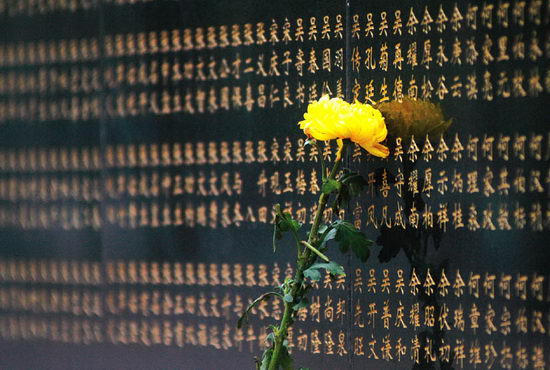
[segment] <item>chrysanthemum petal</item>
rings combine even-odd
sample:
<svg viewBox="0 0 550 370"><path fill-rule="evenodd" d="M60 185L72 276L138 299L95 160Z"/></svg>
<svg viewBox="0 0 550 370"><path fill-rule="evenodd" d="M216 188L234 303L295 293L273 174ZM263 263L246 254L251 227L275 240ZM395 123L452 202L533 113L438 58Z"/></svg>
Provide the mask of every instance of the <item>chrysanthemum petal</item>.
<svg viewBox="0 0 550 370"><path fill-rule="evenodd" d="M378 157L385 158L389 155L389 148L379 143L373 143L375 144L366 147L362 145L361 146L365 149L371 154Z"/></svg>

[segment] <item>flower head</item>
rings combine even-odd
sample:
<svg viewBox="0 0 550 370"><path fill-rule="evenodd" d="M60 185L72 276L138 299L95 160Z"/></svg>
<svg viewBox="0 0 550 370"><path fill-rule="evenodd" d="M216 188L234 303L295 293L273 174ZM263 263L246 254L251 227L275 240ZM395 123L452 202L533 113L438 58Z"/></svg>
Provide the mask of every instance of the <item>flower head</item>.
<svg viewBox="0 0 550 370"><path fill-rule="evenodd" d="M388 156L389 152L389 148L379 143L385 140L388 132L385 123L384 118L379 110L370 105L357 102L350 105L350 113L347 118L350 131L350 137L351 141L356 143L373 155L384 158Z"/></svg>
<svg viewBox="0 0 550 370"><path fill-rule="evenodd" d="M380 143L387 137L387 130L381 112L369 105L357 102L350 104L339 98L329 98L326 94L322 98L308 105L308 109L304 116L304 120L299 123L300 127L308 137L323 141L337 139L340 147L342 139L348 139L358 144L372 154L379 157L386 157L389 153L389 149Z"/></svg>
<svg viewBox="0 0 550 370"><path fill-rule="evenodd" d="M325 94L322 98L317 101L313 102L308 105L307 111L304 115L304 120L299 123L300 127L308 137L312 137L318 140L330 140L343 137L346 133L346 124L344 120L349 109L349 103L346 102L339 98L330 98Z"/></svg>

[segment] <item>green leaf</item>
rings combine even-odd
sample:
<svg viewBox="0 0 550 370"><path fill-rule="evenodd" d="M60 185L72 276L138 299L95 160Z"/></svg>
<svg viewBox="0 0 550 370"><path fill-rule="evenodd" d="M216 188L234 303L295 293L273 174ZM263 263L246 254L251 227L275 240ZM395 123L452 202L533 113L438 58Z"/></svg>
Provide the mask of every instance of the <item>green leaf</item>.
<svg viewBox="0 0 550 370"><path fill-rule="evenodd" d="M319 280L321 277L320 269L324 269L332 275L339 276L345 276L344 267L335 262L332 261L328 263L316 263L304 271L304 276L309 278L313 280Z"/></svg>
<svg viewBox="0 0 550 370"><path fill-rule="evenodd" d="M292 231L290 230L298 231L302 225L297 221L298 220L293 219L291 214L287 212L283 212L283 217L279 217L278 224L278 226L281 232L285 232Z"/></svg>
<svg viewBox="0 0 550 370"><path fill-rule="evenodd" d="M265 350L262 357L262 361L260 366L260 370L268 370L269 364L270 361L273 353L273 348L268 348L270 349Z"/></svg>
<svg viewBox="0 0 550 370"><path fill-rule="evenodd" d="M285 302L291 303L293 302L293 298L292 295L287 293L288 294L285 294L283 299L284 299Z"/></svg>
<svg viewBox="0 0 550 370"><path fill-rule="evenodd" d="M282 238L282 234L277 226L277 222L274 222L273 241L273 252L276 252L277 244L277 240L279 240Z"/></svg>
<svg viewBox="0 0 550 370"><path fill-rule="evenodd" d="M310 268L323 269L327 270L330 274L337 276L341 276L339 275L345 276L345 274L343 266L335 262L332 261L328 263L317 263L311 266Z"/></svg>
<svg viewBox="0 0 550 370"><path fill-rule="evenodd" d="M350 247L354 253L362 262L366 262L370 254L369 247L373 245L372 241L366 238L364 233L354 227L351 223L339 220L333 223L334 228L337 229L335 240L340 243L340 249L343 254L349 251Z"/></svg>
<svg viewBox="0 0 550 370"><path fill-rule="evenodd" d="M284 370L293 370L294 368L293 364L294 365L292 357L290 355L286 346L283 346L280 353L280 357L279 364L282 368Z"/></svg>
<svg viewBox="0 0 550 370"><path fill-rule="evenodd" d="M309 278L314 281L316 281L320 280L321 276L321 274L318 269L312 269L312 266L304 271L304 277Z"/></svg>
<svg viewBox="0 0 550 370"><path fill-rule="evenodd" d="M323 183L322 188L322 192L327 195L332 193L335 192L339 191L342 186L342 183L336 180L330 179Z"/></svg>
<svg viewBox="0 0 550 370"><path fill-rule="evenodd" d="M276 296L280 298L284 298L279 293L275 292L269 292L263 294L257 298L249 305L241 316L238 320L237 324L237 328L241 328L245 325L247 324L248 316L249 311L262 301L267 300L271 298L271 296Z"/></svg>
<svg viewBox="0 0 550 370"><path fill-rule="evenodd" d="M357 172L353 172L348 169L344 169L338 180L342 185L338 192L332 207L335 212L344 207L348 204L352 197L356 197L363 191L364 187L368 184L366 180Z"/></svg>
<svg viewBox="0 0 550 370"><path fill-rule="evenodd" d="M318 229L318 234L321 235L330 227L328 225L324 224L325 225L321 225Z"/></svg>
<svg viewBox="0 0 550 370"><path fill-rule="evenodd" d="M281 212L280 205L277 204L275 207L275 217L274 221L273 242L273 251L276 251L277 244L277 240L282 239L283 233L291 231L295 233L303 226L298 221L294 219L290 213L286 212Z"/></svg>
<svg viewBox="0 0 550 370"><path fill-rule="evenodd" d="M290 230L298 231L302 225L296 220L295 220L289 212L280 212L277 217L278 225L279 229L283 232L292 231Z"/></svg>
<svg viewBox="0 0 550 370"><path fill-rule="evenodd" d="M326 247L326 245L329 241L334 239L336 237L337 229L330 227L332 228L327 228L325 232L322 236L321 234L319 250L323 251Z"/></svg>
<svg viewBox="0 0 550 370"><path fill-rule="evenodd" d="M290 287L290 286L294 281L295 280L290 277L287 277L279 287L276 287L282 292L286 292L284 291Z"/></svg>
<svg viewBox="0 0 550 370"><path fill-rule="evenodd" d="M369 246L372 245L372 241L371 244L366 245L352 244L352 249L355 254L360 260L362 262L366 262L368 259L370 255L370 251ZM367 242L370 242L370 240L366 239Z"/></svg>
<svg viewBox="0 0 550 370"><path fill-rule="evenodd" d="M346 169L340 179L339 179L342 184L347 186L349 191L350 196L354 197L359 195L363 189L368 184L364 177L357 172L353 172Z"/></svg>
<svg viewBox="0 0 550 370"><path fill-rule="evenodd" d="M307 307L309 304L309 302L307 298L301 298L303 299L292 307L292 308L294 311L298 311L303 308Z"/></svg>

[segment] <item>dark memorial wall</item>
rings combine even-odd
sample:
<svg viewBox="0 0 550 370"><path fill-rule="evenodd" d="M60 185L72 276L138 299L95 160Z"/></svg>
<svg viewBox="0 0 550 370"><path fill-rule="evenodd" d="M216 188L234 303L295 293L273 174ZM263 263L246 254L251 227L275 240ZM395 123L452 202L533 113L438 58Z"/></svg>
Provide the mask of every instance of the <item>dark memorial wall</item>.
<svg viewBox="0 0 550 370"><path fill-rule="evenodd" d="M253 356L259 356L265 344L266 326L281 318L283 307L277 302L265 301L255 309L249 326L237 330L236 321L249 302L293 273L294 250L283 247L271 252L272 206L276 202L304 223L311 223L322 175L313 146L304 147L304 136L297 126L309 102L328 94L362 102L428 100L439 104L453 125L441 137L388 137L391 155L382 161L355 147L345 161L368 180L367 192L340 214L325 213L326 220L348 217L376 243L366 264L333 251L330 256L344 265L348 275L335 281L324 275L315 285L310 306L301 310L288 342L298 365L319 369L471 368L546 369L550 361L549 338L550 137L548 99L550 88L549 2L541 0L475 1L252 1L86 0L0 1L0 367L8 369L69 368L125 368L253 369ZM324 142L322 156L333 160L336 148Z"/></svg>

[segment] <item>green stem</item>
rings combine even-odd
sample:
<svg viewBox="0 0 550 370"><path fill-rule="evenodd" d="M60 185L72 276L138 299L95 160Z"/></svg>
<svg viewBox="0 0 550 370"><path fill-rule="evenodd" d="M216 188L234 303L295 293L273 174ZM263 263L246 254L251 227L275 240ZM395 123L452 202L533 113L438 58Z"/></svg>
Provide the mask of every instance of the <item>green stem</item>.
<svg viewBox="0 0 550 370"><path fill-rule="evenodd" d="M318 154L320 159L322 172L322 181L325 182L327 174L326 175L326 170L325 161L323 156L322 149L318 141L316 139L315 144L316 148L317 147Z"/></svg>
<svg viewBox="0 0 550 370"><path fill-rule="evenodd" d="M268 367L269 370L278 370L279 363L279 359L281 352L283 343L287 336L288 332L288 328L291 324L292 320L293 306L296 302L304 278L303 273L315 261L316 256L310 248L306 248L298 260L298 265L291 288L290 293L294 301L290 302L285 302L285 307L280 326L275 332L274 349ZM312 245L316 242L318 232L324 212L329 196L328 194L322 193L319 198L318 205L311 230L309 234L307 244ZM344 142L340 158L336 160L327 179L333 181L338 172L349 142L348 140L344 140ZM322 157L322 152L318 154Z"/></svg>

